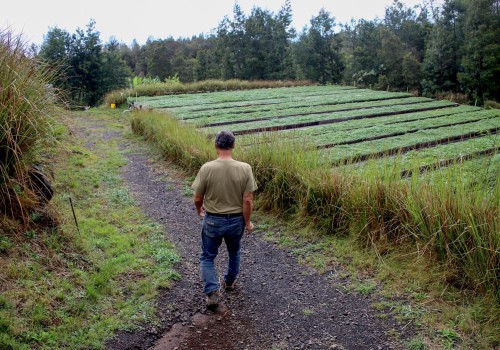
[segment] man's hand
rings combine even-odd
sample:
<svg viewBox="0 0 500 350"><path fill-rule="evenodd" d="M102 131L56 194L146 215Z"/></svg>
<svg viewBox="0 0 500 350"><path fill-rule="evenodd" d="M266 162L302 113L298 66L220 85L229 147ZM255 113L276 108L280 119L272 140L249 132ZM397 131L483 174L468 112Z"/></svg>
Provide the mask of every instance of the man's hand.
<svg viewBox="0 0 500 350"><path fill-rule="evenodd" d="M198 210L197 211L197 212L200 217L204 217L205 215L205 211L204 206L200 206L202 207Z"/></svg>
<svg viewBox="0 0 500 350"><path fill-rule="evenodd" d="M204 196L203 195L198 193L194 193L193 200L194 203L196 208L197 213L200 217L204 217L205 215L205 211L203 203Z"/></svg>
<svg viewBox="0 0 500 350"><path fill-rule="evenodd" d="M249 223L245 224L245 229L246 229L248 234L251 234L253 232L254 226L252 222L247 222Z"/></svg>

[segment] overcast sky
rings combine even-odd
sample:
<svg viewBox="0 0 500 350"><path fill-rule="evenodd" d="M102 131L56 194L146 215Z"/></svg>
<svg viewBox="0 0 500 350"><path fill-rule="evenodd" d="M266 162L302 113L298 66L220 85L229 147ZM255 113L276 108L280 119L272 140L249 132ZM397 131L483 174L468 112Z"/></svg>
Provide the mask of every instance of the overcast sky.
<svg viewBox="0 0 500 350"><path fill-rule="evenodd" d="M96 28L101 34L100 39L107 42L112 35L122 42L130 44L134 38L141 44L145 43L148 37L158 38L175 37L189 37L202 33L210 33L226 15L232 16L235 0L163 0L159 1L101 0L85 0L81 1L67 0L9 0L2 4L0 10L0 30L7 28L18 34L22 33L25 40L39 44L43 41L43 35L48 32L49 27L59 27L73 34L78 27L84 28L91 18L96 21ZM385 8L391 4L393 0L291 0L293 15L293 25L299 32L304 25L308 25L311 18L319 13L320 8L324 8L335 17L337 23L346 23L352 18L371 19L384 16ZM249 14L254 5L276 13L282 6L285 0L237 0L245 13ZM420 5L423 0L401 0L408 6Z"/></svg>

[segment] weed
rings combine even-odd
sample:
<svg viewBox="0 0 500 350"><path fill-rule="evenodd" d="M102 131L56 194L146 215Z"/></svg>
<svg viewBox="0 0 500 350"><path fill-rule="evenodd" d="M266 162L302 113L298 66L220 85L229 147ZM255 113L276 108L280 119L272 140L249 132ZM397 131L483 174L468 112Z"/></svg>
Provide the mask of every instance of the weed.
<svg viewBox="0 0 500 350"><path fill-rule="evenodd" d="M446 348L450 349L454 348L455 344L460 341L460 337L456 331L450 328L445 328L438 331L438 336L442 338L445 346Z"/></svg>
<svg viewBox="0 0 500 350"><path fill-rule="evenodd" d="M0 253L3 253L8 251L13 245L12 241L7 237L6 236L0 235Z"/></svg>
<svg viewBox="0 0 500 350"><path fill-rule="evenodd" d="M406 346L411 350L427 350L428 348L422 336L418 336L406 342Z"/></svg>
<svg viewBox="0 0 500 350"><path fill-rule="evenodd" d="M367 295L372 293L377 287L377 284L373 281L365 281L365 282L358 284L355 288L356 292L357 292L363 295Z"/></svg>
<svg viewBox="0 0 500 350"><path fill-rule="evenodd" d="M314 310L308 309L303 309L302 312L305 316L311 316L315 314Z"/></svg>
<svg viewBox="0 0 500 350"><path fill-rule="evenodd" d="M194 190L189 186L184 186L183 189L183 195L187 197L192 197L194 193Z"/></svg>

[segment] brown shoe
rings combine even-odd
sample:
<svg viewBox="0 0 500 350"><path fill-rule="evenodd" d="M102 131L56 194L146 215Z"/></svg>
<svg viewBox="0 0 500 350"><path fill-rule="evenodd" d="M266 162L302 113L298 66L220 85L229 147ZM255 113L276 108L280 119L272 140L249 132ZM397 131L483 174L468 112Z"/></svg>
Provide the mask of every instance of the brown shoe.
<svg viewBox="0 0 500 350"><path fill-rule="evenodd" d="M224 281L225 290L228 291L233 291L235 289L236 281L233 281L232 284L228 284L225 282Z"/></svg>
<svg viewBox="0 0 500 350"><path fill-rule="evenodd" d="M214 291L214 292L209 293L206 298L206 303L207 307L214 307L218 306L220 300L220 296L218 291Z"/></svg>

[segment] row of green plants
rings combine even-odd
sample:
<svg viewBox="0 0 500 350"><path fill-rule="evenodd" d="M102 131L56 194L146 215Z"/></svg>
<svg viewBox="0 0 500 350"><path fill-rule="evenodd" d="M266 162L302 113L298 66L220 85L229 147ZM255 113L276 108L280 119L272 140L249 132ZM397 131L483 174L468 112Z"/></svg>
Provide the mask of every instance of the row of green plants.
<svg viewBox="0 0 500 350"><path fill-rule="evenodd" d="M455 183L451 189L446 179L426 183L415 176L409 181L403 182L390 176L382 180L374 174L358 177L352 174L346 176L332 172L315 152L309 152L314 146L304 141L294 142L278 136L271 142L262 142L257 135L253 147L238 148L238 140L235 152L235 157L252 165L259 185L258 200L260 209L279 213L303 224L308 224L328 235L354 235L362 245L371 246L388 245L394 249L407 244L413 245L416 254L424 254L447 267L453 284L500 300L500 284L498 279L500 239L500 184L474 189ZM181 123L174 118L155 112L139 112L132 119L133 131L160 147L166 157L173 160L193 174L204 162L214 159L213 143L192 126Z"/></svg>
<svg viewBox="0 0 500 350"><path fill-rule="evenodd" d="M221 108L229 108L234 109L234 112L244 112L264 110L273 106L280 109L287 108L343 104L347 103L383 100L387 100L390 98L408 98L413 96L405 93L393 92L381 92L369 90L352 89L346 90L339 86L317 86L313 93L308 87L299 87L295 89L288 89L284 91L280 89L266 90L259 89L253 90L253 93L241 94L238 99L239 93L234 91L219 94L215 94L214 98L210 98L210 94L200 94L190 97L182 96L171 96L143 98L139 101L144 105L151 108L159 108L163 107L174 108L178 111L187 112L208 112L212 110L218 111ZM420 100L429 100L421 97Z"/></svg>
<svg viewBox="0 0 500 350"><path fill-rule="evenodd" d="M444 127L436 129L420 130L409 134L396 137L381 139L354 144L346 145L339 145L332 148L325 149L323 153L327 158L334 162L356 158L368 159L372 155L383 153L398 153L399 148L410 147L418 149L417 145L425 146L434 145L467 139L470 136L476 137L489 134L493 131L498 130L500 123L500 118L475 121L467 124Z"/></svg>
<svg viewBox="0 0 500 350"><path fill-rule="evenodd" d="M347 120L343 122L313 126L304 128L281 131L282 135L286 135L287 138L308 137L314 139L317 144L319 140L334 133L342 133L355 131L361 129L366 129L374 127L378 127L382 128L396 124L403 124L408 122L423 121L430 119L438 118L455 115L461 118L464 113L479 111L480 109L476 107L464 106L453 107L408 114L391 115L374 118L366 118L351 120ZM239 139L244 140L248 139L250 144L253 140L253 135L244 135Z"/></svg>
<svg viewBox="0 0 500 350"><path fill-rule="evenodd" d="M361 165L357 163L342 167L340 170L347 172L353 172L351 171L361 172L365 171L374 172L370 167L379 167L381 175L386 175L389 167L393 173L399 173L404 170L416 165L420 166L434 163L439 160L454 159L479 152L500 147L500 138L496 135L484 135L484 136L458 142L440 145L424 149L410 151L404 154L394 157L390 157L379 159L370 160Z"/></svg>
<svg viewBox="0 0 500 350"><path fill-rule="evenodd" d="M139 102L148 107L153 108L159 108L163 107L174 108L181 110L185 109L190 111L205 110L209 109L214 106L230 106L267 104L277 102L293 102L298 100L298 97L302 98L313 99L324 98L328 96L335 97L348 93L352 98L356 98L360 95L369 95L380 94L380 92L369 90L363 90L348 86L332 85L325 86L313 85L300 86L265 89L239 90L234 90L216 94L211 93L181 94L164 96L142 97L140 99L130 98L130 101ZM409 96L407 93L394 93L394 96L400 97Z"/></svg>
<svg viewBox="0 0 500 350"><path fill-rule="evenodd" d="M269 130L278 127L284 129L291 125L297 124L301 126L325 124L344 120L376 117L393 114L408 113L423 111L451 106L451 103L447 101L434 101L407 105L394 105L383 107L379 107L357 110L351 110L344 112L327 112L315 114L309 114L285 116L256 121L241 122L230 126L231 131L245 131L252 132L256 130L264 129Z"/></svg>
<svg viewBox="0 0 500 350"><path fill-rule="evenodd" d="M479 112L469 113L458 115L445 116L401 123L386 125L378 125L352 130L347 134L336 133L324 134L315 139L317 144L336 144L348 142L357 142L376 137L383 137L395 134L410 133L420 130L429 130L443 128L454 125L464 125L473 121L490 120L495 125L500 126L500 113L488 111L481 111ZM495 123L495 118L498 121Z"/></svg>
<svg viewBox="0 0 500 350"><path fill-rule="evenodd" d="M466 113L481 111L479 108L461 105L451 107L427 111L419 112L408 114L403 114L384 116L373 118L365 118L353 120L349 120L345 122L315 126L300 130L300 134L314 136L328 134L340 131L348 131L377 126L382 127L396 124L400 124L417 121L438 118L455 115L459 117Z"/></svg>
<svg viewBox="0 0 500 350"><path fill-rule="evenodd" d="M227 91L238 90L245 90L263 88L294 87L294 86L315 85L308 81L248 81L233 79L231 80L207 80L189 83L173 82L169 82L152 84L138 85L131 89L115 90L105 95L104 100L106 105L114 104L117 106L125 105L130 97L151 96L156 96L205 92Z"/></svg>
<svg viewBox="0 0 500 350"><path fill-rule="evenodd" d="M279 103L275 103L263 106L246 106L242 108L221 107L218 109L210 111L196 112L182 111L178 113L179 109L169 109L175 111L176 116L182 119L202 124L202 123L236 121L244 120L253 121L273 117L284 117L301 114L309 114L326 113L340 111L358 110L368 108L396 105L412 104L420 102L426 102L425 98L410 97L405 99L376 100L365 102L330 103L329 101L314 102L308 99L300 103Z"/></svg>
<svg viewBox="0 0 500 350"><path fill-rule="evenodd" d="M47 145L52 139L51 119L58 113L56 105L57 93L48 82L54 78L54 72L45 65L30 58L26 55L27 47L22 38L14 35L8 31L0 31L0 222L0 226L11 227L29 222L29 211L38 205L40 193L46 189L39 187L40 183L36 181L36 173ZM1 222L10 222L4 226Z"/></svg>

